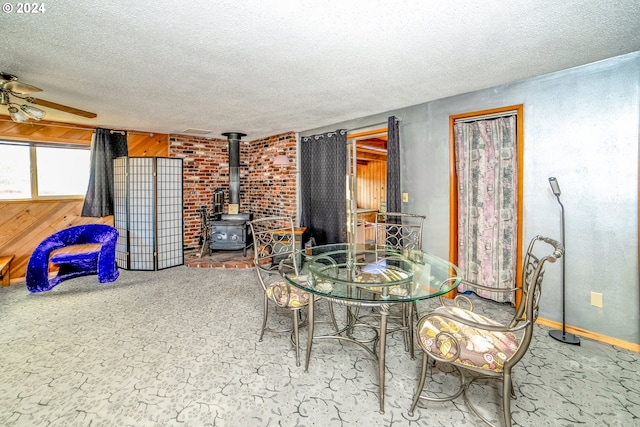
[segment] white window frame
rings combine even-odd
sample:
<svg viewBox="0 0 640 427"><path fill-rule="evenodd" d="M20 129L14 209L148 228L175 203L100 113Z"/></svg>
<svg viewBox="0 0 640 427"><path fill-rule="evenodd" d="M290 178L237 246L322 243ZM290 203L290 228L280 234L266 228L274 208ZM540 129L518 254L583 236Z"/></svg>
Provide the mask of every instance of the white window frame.
<svg viewBox="0 0 640 427"><path fill-rule="evenodd" d="M0 198L0 202L20 202L44 200L83 200L86 194L76 195L54 195L50 196L44 195L39 195L38 190L37 152L37 147L42 147L58 149L76 149L90 151L91 145L64 143L57 143L34 141L16 141L4 138L0 138L0 145L9 145L29 147L30 171L29 170L30 182L30 189L31 193L29 198L4 199Z"/></svg>

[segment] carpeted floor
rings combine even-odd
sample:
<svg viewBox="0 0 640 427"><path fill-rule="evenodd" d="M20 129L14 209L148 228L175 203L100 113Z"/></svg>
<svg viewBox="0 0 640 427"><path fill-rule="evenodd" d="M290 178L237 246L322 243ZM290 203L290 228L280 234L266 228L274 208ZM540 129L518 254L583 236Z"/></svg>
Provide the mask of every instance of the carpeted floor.
<svg viewBox="0 0 640 427"><path fill-rule="evenodd" d="M29 294L22 283L0 290L0 426L244 426L482 426L461 398L449 403L421 403L412 418L407 415L418 378L420 359L412 360L404 350L401 333L392 335L387 345L386 413L379 413L376 364L369 354L353 344L324 340L315 345L309 372L295 365L295 357L288 334L267 333L263 342L257 342L262 314L262 292L252 269L200 269L181 266L157 272L121 271L121 277L114 283L98 285L95 275L67 281L47 293ZM565 345L550 338L546 329L539 326L529 352L513 374L517 398L512 405L514 423L523 426L640 426L640 355L582 338L582 346ZM498 420L497 389L489 385L472 389L473 400L486 409L487 417ZM480 310L500 318L510 307L478 300ZM273 314L273 320L289 326L289 312ZM437 371L431 383L438 385L450 377ZM429 310L437 301L421 302L420 310ZM326 316L326 304L319 304L319 316Z"/></svg>

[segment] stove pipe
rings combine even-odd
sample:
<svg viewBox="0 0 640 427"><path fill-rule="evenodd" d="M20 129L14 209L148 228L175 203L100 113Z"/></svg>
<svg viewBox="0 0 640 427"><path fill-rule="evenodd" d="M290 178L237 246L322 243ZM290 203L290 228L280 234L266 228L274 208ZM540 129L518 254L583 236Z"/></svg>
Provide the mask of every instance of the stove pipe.
<svg viewBox="0 0 640 427"><path fill-rule="evenodd" d="M240 159L240 139L247 134L237 132L227 132L221 134L228 138L229 171L229 213L238 213L240 201L239 195L240 191L240 177L239 173Z"/></svg>

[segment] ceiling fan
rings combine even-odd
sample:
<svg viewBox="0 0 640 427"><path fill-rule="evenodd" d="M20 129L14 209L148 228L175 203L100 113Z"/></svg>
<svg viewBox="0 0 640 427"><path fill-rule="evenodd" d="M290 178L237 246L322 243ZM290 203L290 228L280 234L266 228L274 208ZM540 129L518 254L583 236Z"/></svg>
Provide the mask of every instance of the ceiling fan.
<svg viewBox="0 0 640 427"><path fill-rule="evenodd" d="M88 118L94 118L98 116L94 113L86 111L60 104L29 96L31 93L43 91L39 88L22 82L14 75L0 71L0 105L7 106L9 114L13 121L18 122L26 122L30 119L37 120L41 120L47 114L44 110L29 104L33 104ZM11 97L19 98L27 103L20 105L12 102Z"/></svg>

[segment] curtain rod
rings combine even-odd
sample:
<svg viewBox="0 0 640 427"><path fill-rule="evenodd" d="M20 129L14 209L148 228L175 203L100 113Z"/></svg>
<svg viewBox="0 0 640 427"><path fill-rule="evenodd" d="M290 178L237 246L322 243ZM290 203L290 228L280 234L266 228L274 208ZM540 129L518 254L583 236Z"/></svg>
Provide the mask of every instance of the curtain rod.
<svg viewBox="0 0 640 427"><path fill-rule="evenodd" d="M511 111L506 111L489 114L468 117L456 119L455 118L454 123L468 123L482 120L486 120L517 115L517 110L509 110Z"/></svg>
<svg viewBox="0 0 640 427"><path fill-rule="evenodd" d="M84 130L95 131L96 127L71 126L59 125L46 123L30 122L25 123L18 123L23 124L40 126L61 128L65 129ZM154 133L149 132L133 131L125 131L129 134L142 135L154 136ZM17 123L10 119L9 119L0 118L0 121ZM120 133L124 133L124 130L111 130L111 134L116 132Z"/></svg>
<svg viewBox="0 0 640 427"><path fill-rule="evenodd" d="M358 131L364 130L365 129L369 129L373 130L378 127L383 126L388 126L388 120L384 122L378 123L359 127L359 128L348 129L348 133L352 133Z"/></svg>

